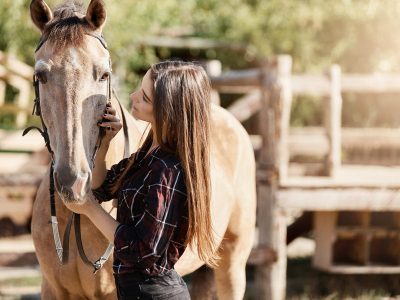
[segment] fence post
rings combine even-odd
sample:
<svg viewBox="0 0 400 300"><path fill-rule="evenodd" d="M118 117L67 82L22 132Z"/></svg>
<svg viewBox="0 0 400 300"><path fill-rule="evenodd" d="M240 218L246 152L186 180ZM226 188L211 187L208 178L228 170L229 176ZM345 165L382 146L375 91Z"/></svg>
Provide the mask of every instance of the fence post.
<svg viewBox="0 0 400 300"><path fill-rule="evenodd" d="M0 107L4 105L5 103L6 86L6 83L2 80L0 80Z"/></svg>
<svg viewBox="0 0 400 300"><path fill-rule="evenodd" d="M277 57L278 61L277 67L278 77L277 79L280 90L279 100L280 106L280 123L276 123L281 126L279 126L278 131L280 130L278 147L279 151L278 160L279 158L279 180L283 181L287 178L288 174L289 162L290 158L288 138L289 138L290 121L290 117L292 102L292 86L291 81L292 59L290 55L281 55Z"/></svg>
<svg viewBox="0 0 400 300"><path fill-rule="evenodd" d="M26 123L28 114L27 110L29 106L30 93L30 89L31 85L28 81L21 77L14 75L10 75L9 74L8 79L9 84L15 87L19 90L19 94L16 98L15 105L21 110L17 112L16 119L16 127L19 128L23 127Z"/></svg>
<svg viewBox="0 0 400 300"><path fill-rule="evenodd" d="M278 207L277 198L277 194L279 186L279 169L280 131L281 117L280 112L281 90L279 84L279 72L282 61L278 56L278 59L268 64L262 65L261 80L261 95L262 105L259 118L259 128L262 139L262 147L260 151L258 175L258 213L257 220L259 232L259 247L269 247L275 251L277 255L277 260L273 263L264 263L257 266L256 271L256 283L259 299L277 300L281 300L285 299L286 286L286 226L284 214Z"/></svg>
<svg viewBox="0 0 400 300"><path fill-rule="evenodd" d="M325 173L329 176L333 177L337 175L338 170L341 165L341 118L342 108L341 85L341 69L339 65L332 65L330 69L329 78L330 76L331 84L330 97L326 103L325 116L325 124L326 132L329 144L329 151L327 155L326 164L326 168Z"/></svg>

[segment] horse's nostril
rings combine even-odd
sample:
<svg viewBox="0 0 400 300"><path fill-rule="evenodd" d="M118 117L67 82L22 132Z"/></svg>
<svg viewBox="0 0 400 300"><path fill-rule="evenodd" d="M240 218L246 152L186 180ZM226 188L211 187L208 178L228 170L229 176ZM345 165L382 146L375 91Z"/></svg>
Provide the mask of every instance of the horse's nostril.
<svg viewBox="0 0 400 300"><path fill-rule="evenodd" d="M79 201L83 199L89 191L91 173L82 173L75 175L69 174L54 172L54 181L55 187L57 191L63 199L65 201L70 201L72 200Z"/></svg>

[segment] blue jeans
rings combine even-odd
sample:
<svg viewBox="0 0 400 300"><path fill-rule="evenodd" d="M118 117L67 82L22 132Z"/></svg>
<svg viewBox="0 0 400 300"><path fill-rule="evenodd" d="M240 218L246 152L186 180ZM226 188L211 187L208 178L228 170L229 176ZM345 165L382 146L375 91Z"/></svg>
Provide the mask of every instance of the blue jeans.
<svg viewBox="0 0 400 300"><path fill-rule="evenodd" d="M186 284L173 268L168 274L157 276L148 276L136 273L126 274L114 274L117 290L118 299L121 300L146 299L159 300L190 300L190 296Z"/></svg>

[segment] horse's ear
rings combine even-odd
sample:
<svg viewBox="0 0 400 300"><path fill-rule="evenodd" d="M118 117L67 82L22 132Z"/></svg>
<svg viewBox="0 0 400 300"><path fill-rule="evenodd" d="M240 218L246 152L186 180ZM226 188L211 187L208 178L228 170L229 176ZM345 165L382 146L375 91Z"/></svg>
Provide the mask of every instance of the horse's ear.
<svg viewBox="0 0 400 300"><path fill-rule="evenodd" d="M51 10L44 0L32 0L30 6L30 10L31 18L34 24L43 32L44 29L46 25L47 24L53 19L53 15Z"/></svg>
<svg viewBox="0 0 400 300"><path fill-rule="evenodd" d="M95 30L101 31L102 28L106 20L106 12L105 5L103 1L104 0L91 0L91 1L87 10L86 17L85 17L88 22L93 28Z"/></svg>

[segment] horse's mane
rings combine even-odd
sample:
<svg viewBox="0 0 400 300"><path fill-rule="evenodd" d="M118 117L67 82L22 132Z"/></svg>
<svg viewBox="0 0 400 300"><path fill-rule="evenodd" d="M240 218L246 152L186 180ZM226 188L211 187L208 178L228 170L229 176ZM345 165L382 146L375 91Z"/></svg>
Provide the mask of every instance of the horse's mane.
<svg viewBox="0 0 400 300"><path fill-rule="evenodd" d="M85 15L85 11L83 9L83 3L72 0L67 0L56 8L53 13L53 19L44 29L43 35L48 41L53 43L58 50L63 49L68 45L78 47L82 44L85 33L91 30L90 26L86 19L78 16L75 14Z"/></svg>

